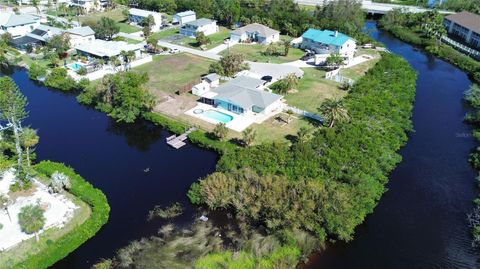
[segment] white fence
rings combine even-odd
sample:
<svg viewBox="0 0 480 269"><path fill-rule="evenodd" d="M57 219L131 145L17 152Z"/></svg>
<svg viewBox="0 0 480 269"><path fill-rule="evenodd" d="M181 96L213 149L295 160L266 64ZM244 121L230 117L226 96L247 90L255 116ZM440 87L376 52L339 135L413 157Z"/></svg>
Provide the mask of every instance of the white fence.
<svg viewBox="0 0 480 269"><path fill-rule="evenodd" d="M323 117L322 117L319 115L303 110L296 107L290 106L286 106L284 110L286 111L290 110L294 112L295 114L303 116L320 122L323 123L324 121Z"/></svg>
<svg viewBox="0 0 480 269"><path fill-rule="evenodd" d="M471 48L452 39L446 36L442 36L441 39L441 41L450 45L454 47L464 53L468 55L477 59L480 59L480 52Z"/></svg>

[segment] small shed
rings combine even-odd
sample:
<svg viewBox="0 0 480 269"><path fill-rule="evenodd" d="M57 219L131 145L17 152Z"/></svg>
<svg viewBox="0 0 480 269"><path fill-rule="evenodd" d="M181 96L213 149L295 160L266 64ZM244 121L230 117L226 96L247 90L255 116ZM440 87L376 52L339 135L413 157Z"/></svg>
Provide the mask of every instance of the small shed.
<svg viewBox="0 0 480 269"><path fill-rule="evenodd" d="M208 83L211 88L215 88L219 86L220 82L220 76L216 73L212 73L202 77L202 82L204 82Z"/></svg>

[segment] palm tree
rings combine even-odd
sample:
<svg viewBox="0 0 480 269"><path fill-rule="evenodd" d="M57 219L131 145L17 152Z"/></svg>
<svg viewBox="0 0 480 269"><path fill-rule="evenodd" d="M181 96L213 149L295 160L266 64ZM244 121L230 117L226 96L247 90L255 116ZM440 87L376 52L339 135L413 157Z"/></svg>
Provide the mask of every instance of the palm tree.
<svg viewBox="0 0 480 269"><path fill-rule="evenodd" d="M40 13L39 4L40 0L31 0L31 4L36 10L38 15Z"/></svg>
<svg viewBox="0 0 480 269"><path fill-rule="evenodd" d="M4 195L0 195L0 207L4 210L5 210L9 218L10 222L12 221L8 209L9 205L13 202L12 201L8 196Z"/></svg>
<svg viewBox="0 0 480 269"><path fill-rule="evenodd" d="M247 128L242 132L244 145L248 147L252 145L255 140L256 136L256 131L252 128Z"/></svg>
<svg viewBox="0 0 480 269"><path fill-rule="evenodd" d="M39 140L39 137L36 130L29 128L24 128L22 132L22 143L26 151L26 153L27 165L30 166L31 162L30 158L31 148L38 144Z"/></svg>
<svg viewBox="0 0 480 269"><path fill-rule="evenodd" d="M349 117L348 112L344 105L343 101L340 99L326 99L321 105L318 109L321 114L330 122L328 127L332 128L334 126L335 122L346 122L350 120L350 115Z"/></svg>
<svg viewBox="0 0 480 269"><path fill-rule="evenodd" d="M136 55L135 56L135 52L131 51L121 51L120 55L121 55L125 64L125 70L126 72L129 68L128 67L130 62L134 60Z"/></svg>
<svg viewBox="0 0 480 269"><path fill-rule="evenodd" d="M18 215L18 220L22 231L28 234L35 234L36 241L39 242L38 232L43 228L45 224L45 220L44 211L39 205L29 205L22 208L21 209Z"/></svg>
<svg viewBox="0 0 480 269"><path fill-rule="evenodd" d="M218 123L215 127L213 131L214 134L218 139L223 140L227 137L228 133L228 128L227 128L225 123Z"/></svg>
<svg viewBox="0 0 480 269"><path fill-rule="evenodd" d="M121 65L121 61L120 60L117 56L113 56L109 58L109 61L113 67L116 72L117 68L117 67Z"/></svg>
<svg viewBox="0 0 480 269"><path fill-rule="evenodd" d="M310 135L310 129L306 127L301 127L297 133L297 141L302 143L307 141L309 139Z"/></svg>
<svg viewBox="0 0 480 269"><path fill-rule="evenodd" d="M146 41L149 46L149 47L153 49L155 53L158 51L158 38L157 38L154 36L149 36L147 40Z"/></svg>

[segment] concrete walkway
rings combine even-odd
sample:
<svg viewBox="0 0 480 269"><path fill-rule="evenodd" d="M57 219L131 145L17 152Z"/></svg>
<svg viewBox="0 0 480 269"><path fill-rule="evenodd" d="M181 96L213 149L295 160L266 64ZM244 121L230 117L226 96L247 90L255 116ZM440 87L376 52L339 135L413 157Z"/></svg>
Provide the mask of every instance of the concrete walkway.
<svg viewBox="0 0 480 269"><path fill-rule="evenodd" d="M209 53L218 54L223 51L234 46L234 45L238 43L232 42L233 43L223 44L219 45L207 51Z"/></svg>
<svg viewBox="0 0 480 269"><path fill-rule="evenodd" d="M172 49L176 49L182 52L186 52L191 54L210 59L215 60L220 60L221 56L214 53L210 53L209 51L202 51L187 47L178 45L163 41L158 41L158 45Z"/></svg>
<svg viewBox="0 0 480 269"><path fill-rule="evenodd" d="M119 36L135 40L140 41L144 41L144 39L142 35L143 33L142 31L138 31L140 32L130 33L119 32L118 35Z"/></svg>

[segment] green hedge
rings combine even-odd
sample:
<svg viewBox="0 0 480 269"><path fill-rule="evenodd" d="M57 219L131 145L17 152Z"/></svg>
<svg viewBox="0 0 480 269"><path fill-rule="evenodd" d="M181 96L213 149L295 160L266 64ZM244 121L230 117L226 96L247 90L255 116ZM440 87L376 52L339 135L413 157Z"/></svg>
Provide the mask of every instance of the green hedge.
<svg viewBox="0 0 480 269"><path fill-rule="evenodd" d="M49 161L44 161L34 166L35 170L42 174L49 176L57 171L61 172L69 176L71 181L71 188L69 192L79 198L90 206L92 211L90 218L80 225L74 228L72 231L56 241L40 252L27 258L26 260L14 266L13 268L47 268L65 257L97 233L103 225L107 223L109 216L110 208L106 197L101 190L95 188L72 169L61 163L57 163Z"/></svg>
<svg viewBox="0 0 480 269"><path fill-rule="evenodd" d="M234 150L236 147L235 145L229 142L225 141L220 141L215 139L209 138L206 132L199 130L195 130L197 131L192 132L188 137L191 142L205 148L209 149L214 150L220 154L230 150ZM179 134L183 133L186 129L187 125L159 114L152 112L143 114L144 119L150 121L156 125L163 127L174 133Z"/></svg>

